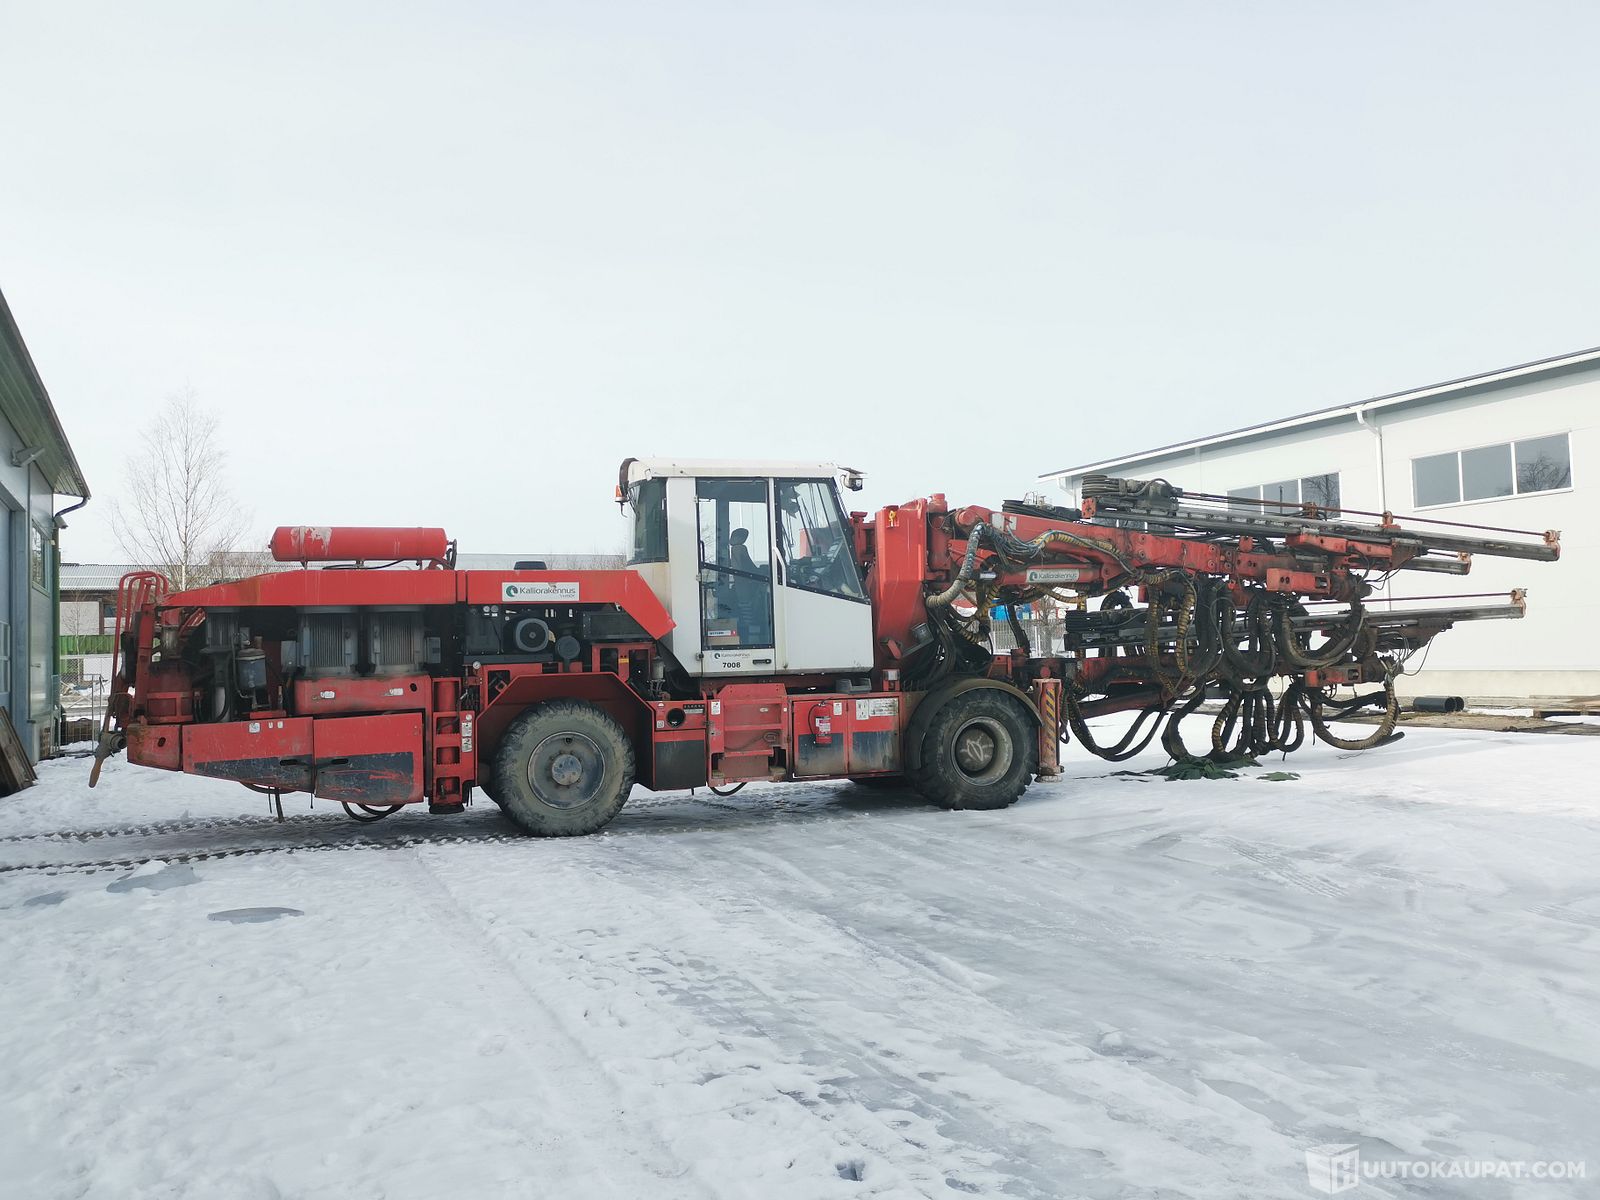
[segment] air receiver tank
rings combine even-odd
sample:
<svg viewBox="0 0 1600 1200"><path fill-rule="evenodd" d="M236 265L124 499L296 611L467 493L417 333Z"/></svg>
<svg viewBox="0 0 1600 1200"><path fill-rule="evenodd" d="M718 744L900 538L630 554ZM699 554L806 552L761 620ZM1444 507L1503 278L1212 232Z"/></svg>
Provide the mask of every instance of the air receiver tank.
<svg viewBox="0 0 1600 1200"><path fill-rule="evenodd" d="M332 562L446 561L449 547L446 532L441 528L414 528L287 526L276 528L268 546L275 561L289 563Z"/></svg>

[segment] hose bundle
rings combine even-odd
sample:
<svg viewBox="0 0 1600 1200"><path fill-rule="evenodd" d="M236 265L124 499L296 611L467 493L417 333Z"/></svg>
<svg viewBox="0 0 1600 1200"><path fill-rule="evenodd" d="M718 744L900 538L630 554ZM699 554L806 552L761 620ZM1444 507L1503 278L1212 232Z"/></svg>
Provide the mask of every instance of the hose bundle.
<svg viewBox="0 0 1600 1200"><path fill-rule="evenodd" d="M1220 686L1223 703L1211 722L1208 762L1229 761L1301 748L1309 733L1335 748L1360 751L1391 739L1399 716L1391 666L1382 690L1336 702L1325 688L1307 684L1306 675L1350 660L1371 661L1378 644L1359 595L1341 618L1313 622L1291 596L1257 587L1231 591L1221 580L1177 567L1145 568L1128 561L1111 540L1057 529L1024 541L981 520L965 531L966 549L950 584L925 598L931 636L907 656L907 686L926 689L953 675L987 672L994 659L988 643L991 610L998 594L1008 605L1006 619L1018 648L1031 655L1031 644L1015 608L1049 592L1049 588L996 587L994 569L1014 574L1054 545L1076 546L1118 566L1100 611L1132 608L1123 586L1142 586L1148 598L1141 646L1136 642L1139 614L1127 614L1133 628L1118 636L1114 626L1098 625L1114 634L1099 655L1116 659L1097 679L1098 691L1113 681L1148 687L1150 698L1115 744L1101 745L1087 726L1082 685L1065 695L1063 742L1071 735L1090 752L1115 763L1138 755L1161 733L1162 746L1175 761L1198 761L1184 746L1180 723L1200 709L1211 688ZM1359 710L1381 705L1382 717L1371 735L1353 739L1333 733L1331 724ZM978 605L975 616L962 617L952 606L965 593ZM1276 695L1266 684L1281 671L1294 674ZM1319 646L1301 631L1309 628L1331 630Z"/></svg>

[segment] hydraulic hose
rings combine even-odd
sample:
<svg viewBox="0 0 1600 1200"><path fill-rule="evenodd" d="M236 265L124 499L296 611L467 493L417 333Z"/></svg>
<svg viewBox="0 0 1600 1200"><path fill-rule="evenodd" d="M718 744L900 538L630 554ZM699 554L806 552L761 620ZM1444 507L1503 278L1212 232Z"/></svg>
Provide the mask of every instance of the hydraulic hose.
<svg viewBox="0 0 1600 1200"><path fill-rule="evenodd" d="M1248 650L1239 649L1240 634L1235 629L1236 608L1226 593L1217 599L1218 626L1223 658L1234 677L1262 681L1274 672L1277 658L1276 643L1269 622L1270 598L1266 592L1255 591L1245 607L1244 636Z"/></svg>
<svg viewBox="0 0 1600 1200"><path fill-rule="evenodd" d="M1186 571L1170 570L1147 575L1142 581L1152 597L1147 608L1146 648L1151 670L1164 688L1175 695L1191 677L1187 642L1189 627L1195 611L1196 591L1193 579ZM1156 589L1175 578L1180 580L1184 588L1175 618L1174 641L1174 668L1169 668L1161 661L1162 619L1168 606Z"/></svg>
<svg viewBox="0 0 1600 1200"><path fill-rule="evenodd" d="M1171 712L1166 721L1165 728L1161 739L1163 748L1172 760L1182 762L1196 757L1188 753L1183 741L1178 727L1184 718L1192 714L1206 699L1206 689L1202 686L1196 688L1191 696L1179 707Z"/></svg>
<svg viewBox="0 0 1600 1200"><path fill-rule="evenodd" d="M1343 659L1354 644L1361 631L1365 614L1362 602L1358 597L1352 603L1342 628L1314 653L1302 644L1293 627L1294 612L1291 605L1283 605L1277 609L1277 649L1285 660L1302 670L1315 669L1331 666Z"/></svg>
<svg viewBox="0 0 1600 1200"><path fill-rule="evenodd" d="M1350 739L1340 737L1332 733L1323 712L1324 707L1328 702L1318 692L1310 695L1309 712L1313 731L1318 738L1331 746L1348 751L1358 751L1372 748L1387 740L1393 733L1399 717L1399 706L1392 676L1386 679L1383 692L1358 696L1349 701L1331 705L1336 709L1334 720L1362 708L1382 702L1384 706L1383 716L1372 734L1364 738Z"/></svg>
<svg viewBox="0 0 1600 1200"><path fill-rule="evenodd" d="M930 609L949 607L966 588L973 576L980 542L985 531L990 529L986 522L978 521L967 534L967 547L961 564L951 584L944 590L925 599L925 606Z"/></svg>
<svg viewBox="0 0 1600 1200"><path fill-rule="evenodd" d="M1075 699L1069 696L1065 703L1068 724L1073 735L1083 747L1100 758L1114 762L1124 761L1142 752L1162 728L1161 715L1167 711L1167 705L1153 705L1141 710L1124 736L1114 747L1103 747L1098 744L1089 730ZM1139 735L1147 720L1153 716L1157 718L1140 740Z"/></svg>

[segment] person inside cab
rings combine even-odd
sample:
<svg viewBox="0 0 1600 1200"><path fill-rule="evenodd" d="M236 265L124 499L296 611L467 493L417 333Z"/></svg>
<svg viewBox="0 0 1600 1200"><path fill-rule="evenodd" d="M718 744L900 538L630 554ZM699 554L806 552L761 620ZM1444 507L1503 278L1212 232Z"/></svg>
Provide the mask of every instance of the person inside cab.
<svg viewBox="0 0 1600 1200"><path fill-rule="evenodd" d="M753 560L747 546L749 531L743 528L734 528L729 535L729 559L728 566L735 570L746 572L752 575L765 575Z"/></svg>
<svg viewBox="0 0 1600 1200"><path fill-rule="evenodd" d="M730 606L736 623L740 645L745 646L770 644L772 633L770 623L770 597L767 583L768 573L766 564L755 562L748 547L749 530L735 527L729 534L726 566L739 574L729 580Z"/></svg>

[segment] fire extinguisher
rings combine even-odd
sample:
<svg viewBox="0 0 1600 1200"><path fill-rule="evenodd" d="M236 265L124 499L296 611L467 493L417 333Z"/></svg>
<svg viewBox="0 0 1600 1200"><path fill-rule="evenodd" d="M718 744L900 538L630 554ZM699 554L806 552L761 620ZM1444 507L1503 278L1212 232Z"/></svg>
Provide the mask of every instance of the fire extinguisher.
<svg viewBox="0 0 1600 1200"><path fill-rule="evenodd" d="M831 719L827 704L819 704L812 707L809 716L809 723L816 746L830 746L833 738L832 732Z"/></svg>

